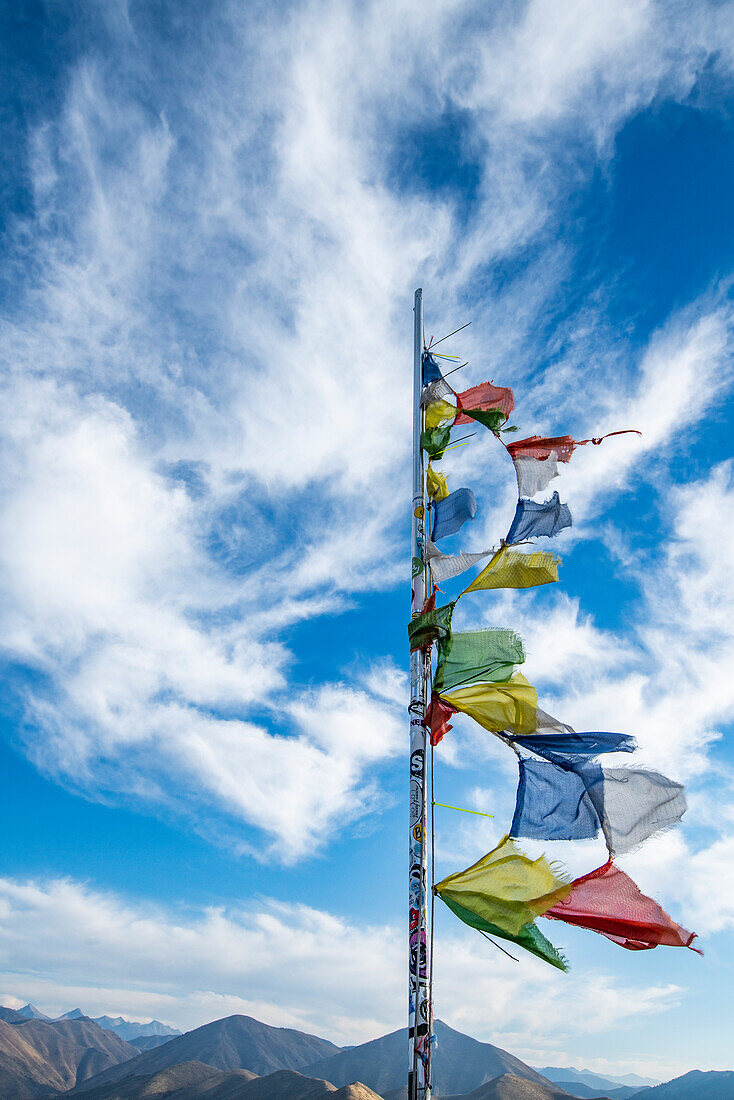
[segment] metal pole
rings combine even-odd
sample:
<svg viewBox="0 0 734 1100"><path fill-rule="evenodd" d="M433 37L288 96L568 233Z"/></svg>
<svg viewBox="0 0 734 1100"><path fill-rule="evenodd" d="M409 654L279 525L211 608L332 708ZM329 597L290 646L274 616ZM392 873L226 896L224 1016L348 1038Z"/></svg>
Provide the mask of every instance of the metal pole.
<svg viewBox="0 0 734 1100"><path fill-rule="evenodd" d="M409 923L409 1053L408 1100L430 1100L431 1022L429 975L430 961L427 946L427 785L425 717L426 705L426 677L429 660L419 649L411 654L410 679L410 746ZM414 316L413 411L412 575L411 616L420 613L424 605L426 590L425 538L425 481L420 440L423 416L420 402L422 386L423 316L422 289L415 291Z"/></svg>

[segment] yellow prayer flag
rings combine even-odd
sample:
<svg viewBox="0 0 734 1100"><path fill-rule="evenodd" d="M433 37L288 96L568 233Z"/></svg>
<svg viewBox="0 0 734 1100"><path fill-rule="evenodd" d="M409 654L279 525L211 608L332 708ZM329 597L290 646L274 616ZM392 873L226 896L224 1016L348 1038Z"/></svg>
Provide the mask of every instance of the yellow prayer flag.
<svg viewBox="0 0 734 1100"><path fill-rule="evenodd" d="M537 693L521 673L515 673L510 680L496 683L475 683L447 692L441 692L440 696L459 711L467 714L487 730L496 733L507 729L518 734L532 733L537 727Z"/></svg>
<svg viewBox="0 0 734 1100"><path fill-rule="evenodd" d="M457 413L457 407L454 405L444 400L439 400L428 405L425 414L425 428L428 429L439 427L454 420Z"/></svg>
<svg viewBox="0 0 734 1100"><path fill-rule="evenodd" d="M466 870L452 874L436 885L436 892L446 900L454 902L511 935L517 935L521 929L571 893L572 885L557 874L543 855L532 861L521 852L510 837L505 836L496 848Z"/></svg>
<svg viewBox="0 0 734 1100"><path fill-rule="evenodd" d="M446 475L437 471L429 464L427 469L426 480L427 493L430 500L441 500L446 498L449 494L449 490L446 481Z"/></svg>
<svg viewBox="0 0 734 1100"><path fill-rule="evenodd" d="M551 552L537 551L527 554L502 546L493 557L485 568L465 590L463 594L473 591L489 589L510 588L518 589L532 587L558 581L558 568L562 560Z"/></svg>

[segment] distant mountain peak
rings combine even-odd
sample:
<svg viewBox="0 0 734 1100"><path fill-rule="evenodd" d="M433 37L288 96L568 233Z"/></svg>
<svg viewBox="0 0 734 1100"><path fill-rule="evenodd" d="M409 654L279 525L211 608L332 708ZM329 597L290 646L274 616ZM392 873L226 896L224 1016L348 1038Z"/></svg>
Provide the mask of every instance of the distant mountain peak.
<svg viewBox="0 0 734 1100"><path fill-rule="evenodd" d="M31 1003L29 1003L17 1010L19 1014L29 1019L35 1019L48 1022L52 1019L41 1011L36 1006Z"/></svg>

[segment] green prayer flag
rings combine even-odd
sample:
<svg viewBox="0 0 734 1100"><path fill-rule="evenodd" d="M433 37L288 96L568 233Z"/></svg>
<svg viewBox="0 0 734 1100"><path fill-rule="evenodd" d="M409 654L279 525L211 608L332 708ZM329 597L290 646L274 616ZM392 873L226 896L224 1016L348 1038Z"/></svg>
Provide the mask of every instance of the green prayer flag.
<svg viewBox="0 0 734 1100"><path fill-rule="evenodd" d="M524 925L517 934L512 934L499 928L495 925L467 909L454 900L439 894L442 900L457 917L469 926L488 934L514 943L566 973L568 969L568 963L562 954L540 931L534 922Z"/></svg>
<svg viewBox="0 0 734 1100"><path fill-rule="evenodd" d="M450 632L451 621L455 600L442 607L419 614L413 618L408 627L408 634L411 651L428 645L437 639L447 637Z"/></svg>
<svg viewBox="0 0 734 1100"><path fill-rule="evenodd" d="M437 427L425 429L421 434L421 448L427 452L430 457L438 459L442 457L443 453L449 442L451 431L451 424L441 427Z"/></svg>
<svg viewBox="0 0 734 1100"><path fill-rule="evenodd" d="M510 680L515 665L525 662L525 654L521 638L513 631L506 629L486 629L472 632L452 632L438 641L438 661L433 687L439 692L477 681L501 682Z"/></svg>
<svg viewBox="0 0 734 1100"><path fill-rule="evenodd" d="M462 408L462 414L471 418L493 432L498 432L506 422L508 418L506 413L500 408L492 408L487 410Z"/></svg>

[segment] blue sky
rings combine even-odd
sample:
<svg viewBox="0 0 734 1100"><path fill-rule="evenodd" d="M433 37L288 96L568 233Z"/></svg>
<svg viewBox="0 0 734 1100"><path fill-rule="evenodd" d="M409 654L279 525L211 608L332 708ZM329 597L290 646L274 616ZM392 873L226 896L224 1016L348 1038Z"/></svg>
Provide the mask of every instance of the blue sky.
<svg viewBox="0 0 734 1100"><path fill-rule="evenodd" d="M637 736L641 760L688 785L686 824L619 862L683 924L699 932L705 958L677 950L629 954L591 933L553 925L573 968L566 977L530 957L514 964L439 911L435 1002L441 1019L534 1062L667 1076L693 1068L731 1068L728 1018L734 937L733 613L730 579L734 208L734 15L729 4L619 1L290 3L40 2L2 5L2 171L0 528L3 703L0 780L6 825L0 868L0 993L45 1007L157 1017L185 1028L237 1010L353 1044L404 1024L405 791L412 292L423 286L427 331L437 337L471 318L473 325L445 348L470 360L464 378L513 386L520 431L592 435L627 427L644 432L578 450L558 485L575 521L556 543L564 561L561 586L463 600L458 625L511 625L523 635L541 706L579 729L617 729ZM439 819L439 873L473 862L510 822L516 776L511 753L460 719L437 755L438 800L495 812L493 821L444 812ZM451 483L475 488L480 512L453 545L474 551L498 543L514 511L514 475L492 437L480 435L445 460ZM599 864L604 851L593 843L550 847L577 873Z"/></svg>

